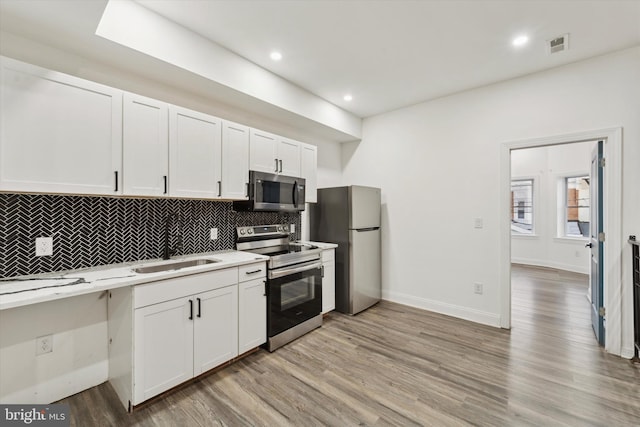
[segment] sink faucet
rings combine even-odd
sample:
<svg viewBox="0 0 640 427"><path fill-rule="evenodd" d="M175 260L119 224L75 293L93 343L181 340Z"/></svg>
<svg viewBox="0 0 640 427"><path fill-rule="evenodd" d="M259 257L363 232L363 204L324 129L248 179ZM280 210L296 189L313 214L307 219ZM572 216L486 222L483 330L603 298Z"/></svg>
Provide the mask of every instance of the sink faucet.
<svg viewBox="0 0 640 427"><path fill-rule="evenodd" d="M168 260L173 255L175 255L181 246L181 236L178 236L178 242L175 248L171 249L170 246L170 231L172 223L173 223L179 220L179 215L174 213L168 215L165 222L164 238L163 257L164 260Z"/></svg>

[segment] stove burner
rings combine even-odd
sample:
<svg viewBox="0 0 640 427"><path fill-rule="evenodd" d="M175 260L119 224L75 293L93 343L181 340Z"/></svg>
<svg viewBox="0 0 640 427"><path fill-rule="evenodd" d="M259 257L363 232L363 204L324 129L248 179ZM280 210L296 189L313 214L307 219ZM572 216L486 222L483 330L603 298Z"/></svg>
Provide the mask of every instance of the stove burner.
<svg viewBox="0 0 640 427"><path fill-rule="evenodd" d="M273 269L310 261L319 260L320 258L321 249L313 245L297 242L289 242L289 226L284 224L271 225L243 227L237 227L237 234L236 249L248 252L269 256L268 268Z"/></svg>

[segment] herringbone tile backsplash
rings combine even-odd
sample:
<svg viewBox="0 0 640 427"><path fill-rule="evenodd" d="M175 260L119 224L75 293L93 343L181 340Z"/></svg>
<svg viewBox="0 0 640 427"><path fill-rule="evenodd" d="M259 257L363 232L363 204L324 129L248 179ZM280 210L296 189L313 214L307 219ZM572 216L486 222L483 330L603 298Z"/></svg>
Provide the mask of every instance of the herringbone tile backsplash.
<svg viewBox="0 0 640 427"><path fill-rule="evenodd" d="M0 194L0 277L9 277L89 267L116 263L158 258L162 256L165 222L168 215L176 213L179 219L171 228L171 248L176 247L180 235L182 240L182 247L178 254L189 254L235 248L235 227L240 226L283 223L296 223L296 239L300 239L300 213L234 212L231 203L200 200L163 199L137 199L48 195ZM53 237L53 256L35 257L35 237ZM210 228L218 228L218 240L210 241Z"/></svg>

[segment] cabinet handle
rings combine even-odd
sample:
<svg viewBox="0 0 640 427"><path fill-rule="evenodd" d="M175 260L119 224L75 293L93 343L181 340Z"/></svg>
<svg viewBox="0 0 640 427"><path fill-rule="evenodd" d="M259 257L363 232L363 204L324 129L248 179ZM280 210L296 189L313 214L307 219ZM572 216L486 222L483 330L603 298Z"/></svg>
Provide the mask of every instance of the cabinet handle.
<svg viewBox="0 0 640 427"><path fill-rule="evenodd" d="M278 170L278 160L276 157L275 162L275 171L277 174Z"/></svg>
<svg viewBox="0 0 640 427"><path fill-rule="evenodd" d="M268 293L268 289L266 281L263 281L264 287L264 291L263 296L269 296L267 295Z"/></svg>
<svg viewBox="0 0 640 427"><path fill-rule="evenodd" d="M190 314L188 319L191 320L193 320L193 300L190 299L189 301L190 309Z"/></svg>
<svg viewBox="0 0 640 427"><path fill-rule="evenodd" d="M248 274L253 274L258 273L262 271L261 269L257 269L259 270L248 271L244 274L250 275Z"/></svg>
<svg viewBox="0 0 640 427"><path fill-rule="evenodd" d="M221 181L216 182L218 183L218 197L221 197Z"/></svg>
<svg viewBox="0 0 640 427"><path fill-rule="evenodd" d="M321 267L321 277L324 278L325 274L325 269L323 264Z"/></svg>
<svg viewBox="0 0 640 427"><path fill-rule="evenodd" d="M246 183L246 197L249 197L249 183Z"/></svg>
<svg viewBox="0 0 640 427"><path fill-rule="evenodd" d="M197 317L200 318L201 318L201 299L199 298L197 298L198 306L198 312Z"/></svg>
<svg viewBox="0 0 640 427"><path fill-rule="evenodd" d="M115 187L114 191L117 192L118 190L118 171L114 171L115 183Z"/></svg>
<svg viewBox="0 0 640 427"><path fill-rule="evenodd" d="M279 166L279 172L282 172L282 161L280 158L279 163L280 168Z"/></svg>
<svg viewBox="0 0 640 427"><path fill-rule="evenodd" d="M164 194L167 194L168 190L168 179L167 175L165 175L163 176L164 184Z"/></svg>

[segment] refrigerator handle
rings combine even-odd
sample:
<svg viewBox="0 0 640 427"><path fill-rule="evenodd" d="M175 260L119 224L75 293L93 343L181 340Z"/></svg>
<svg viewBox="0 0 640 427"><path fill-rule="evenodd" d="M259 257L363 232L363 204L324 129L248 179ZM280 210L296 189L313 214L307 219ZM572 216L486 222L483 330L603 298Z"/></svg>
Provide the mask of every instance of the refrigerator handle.
<svg viewBox="0 0 640 427"><path fill-rule="evenodd" d="M378 227L373 227L363 228L355 229L355 231L359 232L363 232L379 230L380 229L379 225Z"/></svg>

